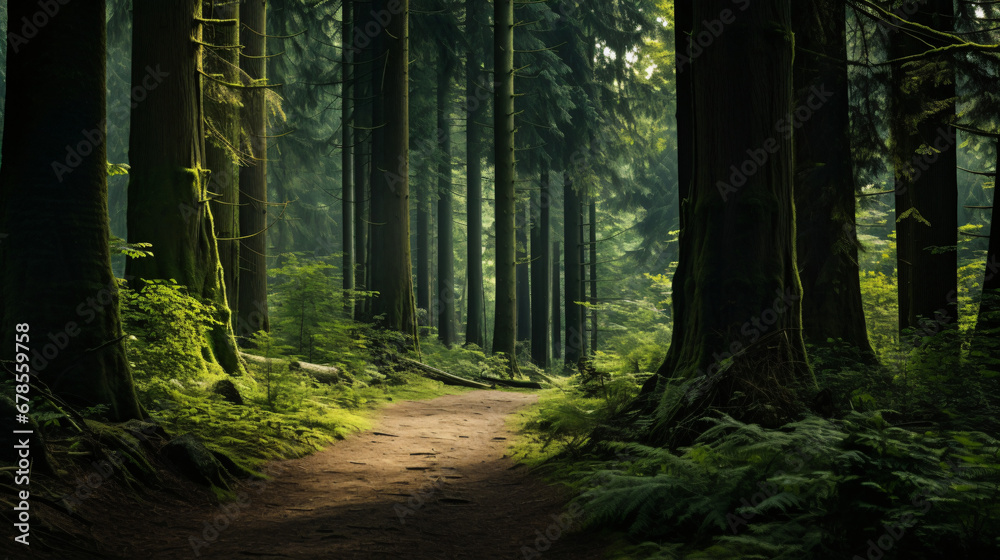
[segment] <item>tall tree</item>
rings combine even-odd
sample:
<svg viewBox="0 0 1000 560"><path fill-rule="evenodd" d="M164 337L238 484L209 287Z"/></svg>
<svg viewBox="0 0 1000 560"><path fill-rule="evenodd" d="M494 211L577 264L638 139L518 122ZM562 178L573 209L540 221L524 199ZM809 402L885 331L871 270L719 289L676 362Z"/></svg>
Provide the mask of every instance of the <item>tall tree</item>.
<svg viewBox="0 0 1000 560"><path fill-rule="evenodd" d="M205 149L200 78L200 21L202 6L200 0L184 0L178 3L164 0L135 3L133 17L132 88L145 88L145 98L132 107L129 146L130 163L127 222L129 242L151 243L154 256L128 260L125 272L139 280L172 279L185 286L190 294L214 304L219 324L209 330L204 355L230 373L242 373L243 367L236 348L210 208L204 202L208 197L204 158ZM163 79L154 87L151 70Z"/></svg>
<svg viewBox="0 0 1000 560"><path fill-rule="evenodd" d="M805 339L814 344L825 344L828 339L841 339L870 358L875 356L868 339L859 281L858 244L855 223L855 185L851 154L845 7L845 0L819 0L812 2L793 3L793 27L797 39L794 65L795 105L809 111L810 117L799 121L795 139L796 184L795 189L798 236L797 255L803 289L802 310Z"/></svg>
<svg viewBox="0 0 1000 560"><path fill-rule="evenodd" d="M588 301L593 306L591 310L590 343L590 355L595 356L597 351L598 337L598 316L596 308L598 301L597 253L597 207L596 198L592 197L588 209L588 228L589 234L588 245L588 263L589 273L588 277L589 293Z"/></svg>
<svg viewBox="0 0 1000 560"><path fill-rule="evenodd" d="M204 71L211 76L205 82L206 167L211 171L209 189L212 197L210 203L229 309L234 310L238 308L239 253L239 229L238 225L239 203L240 97L237 89L228 84L240 84L239 47L239 3L205 0L203 9L209 20L205 25ZM236 324L234 313L234 329Z"/></svg>
<svg viewBox="0 0 1000 560"><path fill-rule="evenodd" d="M355 40L353 44L355 67L355 99L354 184L355 222L354 240L355 244L355 287L359 290L368 290L368 245L370 214L370 182L373 153L372 148L372 76L374 71L373 52L368 43L364 44L358 39L368 21L365 17L370 12L371 2L357 1L355 5ZM369 316L370 298L362 298L355 305L355 320L361 320Z"/></svg>
<svg viewBox="0 0 1000 560"><path fill-rule="evenodd" d="M484 117L485 79L482 67L483 61L483 47L477 39L479 28L484 24L479 20L485 16L481 3L476 0L466 0L466 34L469 38L469 49L466 59L466 140L467 166L466 173L467 195L467 259L468 306L465 335L465 344L474 344L480 347L485 347L482 251L482 170L481 166L482 134L481 121Z"/></svg>
<svg viewBox="0 0 1000 560"><path fill-rule="evenodd" d="M582 249L581 198L567 170L564 181L563 193L564 201L564 300L564 327L565 333L563 339L566 365L576 365L584 356L584 307L578 303L583 301L583 268L581 256ZM572 167L567 165L568 170Z"/></svg>
<svg viewBox="0 0 1000 560"><path fill-rule="evenodd" d="M538 194L532 193L531 208L531 245L530 249L531 261L530 265L531 281L531 353L533 364L543 368L548 368L550 355L549 340L549 326L552 313L549 294L551 289L550 236L550 215L549 168L543 164Z"/></svg>
<svg viewBox="0 0 1000 560"><path fill-rule="evenodd" d="M775 122L792 122L792 53L791 0L767 0L752 3L692 64L694 160L690 208L685 220L678 271L674 279L673 300L686 302L685 327L659 370L658 422L649 439L677 444L691 441L698 429L688 422L709 407L723 407L737 418L770 426L781 425L800 411L796 388L813 383L801 335L801 286L796 265L793 156L792 134L775 134ZM707 0L693 4L693 22L710 22L733 6L728 0ZM697 34L706 23L696 23L693 30Z"/></svg>
<svg viewBox="0 0 1000 560"><path fill-rule="evenodd" d="M2 156L0 171L0 229L7 234L0 240L0 330L5 341L1 356L23 372L21 361L15 359L15 341L32 349L31 371L59 397L80 407L106 405L110 418L120 421L141 417L125 352L119 314L117 284L110 265L105 132L106 112L106 40L105 1L84 0L61 5L59 16L50 18L48 26L25 44L8 42ZM11 2L8 7L8 22L28 21L39 9L35 2Z"/></svg>
<svg viewBox="0 0 1000 560"><path fill-rule="evenodd" d="M562 309L560 291L561 280L560 269L561 258L560 257L560 247L559 242L553 242L552 253L552 274L551 278L552 294L552 353L553 359L557 361L561 359L563 355L561 336L562 328L561 324L562 320Z"/></svg>
<svg viewBox="0 0 1000 560"><path fill-rule="evenodd" d="M409 232L410 223L409 201L408 20L409 0L373 1L373 12L389 19L377 42L376 60L384 60L384 77L380 90L376 90L374 100L376 111L373 120L378 126L374 151L376 163L371 182L371 263L371 289L379 292L372 304L372 317L379 317L380 325L412 337L413 344L417 344L417 320L412 281Z"/></svg>
<svg viewBox="0 0 1000 560"><path fill-rule="evenodd" d="M495 191L496 270L495 321L494 325L493 354L503 353L508 362L512 375L519 373L516 359L515 344L517 320L515 238L515 186L514 59L513 37L514 33L514 0L494 0L494 73L496 85L494 97Z"/></svg>
<svg viewBox="0 0 1000 560"><path fill-rule="evenodd" d="M436 99L437 97L437 130L435 138L438 142L440 154L438 162L437 209L437 287L434 298L438 314L438 338L447 347L451 347L457 340L455 312L455 282L454 275L453 208L451 155L450 92L454 63L444 46L438 48Z"/></svg>
<svg viewBox="0 0 1000 560"><path fill-rule="evenodd" d="M342 172L342 224L343 258L342 269L345 313L353 317L353 298L351 294L355 287L355 242L354 238L355 228L354 150L354 51L350 44L353 37L354 18L353 13L354 0L343 0L342 5L342 84L341 136L342 156L341 162Z"/></svg>
<svg viewBox="0 0 1000 560"><path fill-rule="evenodd" d="M958 198L955 132L951 125L955 116L955 73L950 54L940 53L908 64L894 64L892 68L891 132L896 191L897 257L900 329L920 326L918 318L953 324L957 321L957 216ZM889 56L892 60L923 53L930 48L942 46L944 42L937 35L925 36L916 29L906 28L890 37ZM916 25L941 30L953 30L954 6L952 0L927 0L909 19Z"/></svg>
<svg viewBox="0 0 1000 560"><path fill-rule="evenodd" d="M266 240L267 216L267 125L265 88L266 80L266 0L245 0L241 7L240 43L243 47L240 66L251 86L244 96L242 122L248 136L252 163L242 168L239 175L240 195L239 225L241 234L238 321L238 331L242 342L256 331L270 331L267 301L267 245Z"/></svg>
<svg viewBox="0 0 1000 560"><path fill-rule="evenodd" d="M515 234L516 250L516 279L517 321L516 336L518 341L530 343L532 332L530 293L529 248L529 232L530 224L528 200L523 198L516 202ZM530 168L530 164L525 167Z"/></svg>

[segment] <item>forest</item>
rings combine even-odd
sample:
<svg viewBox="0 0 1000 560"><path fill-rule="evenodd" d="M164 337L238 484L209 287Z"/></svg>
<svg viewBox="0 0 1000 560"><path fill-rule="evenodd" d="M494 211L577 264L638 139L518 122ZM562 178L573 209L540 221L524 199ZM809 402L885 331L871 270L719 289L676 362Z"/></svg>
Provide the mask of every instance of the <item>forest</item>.
<svg viewBox="0 0 1000 560"><path fill-rule="evenodd" d="M195 558L408 559L911 560L1000 558L1000 227L991 227L1000 157L1000 2L973 0L8 0L0 8L6 40L0 48L0 515L3 559L114 560Z"/></svg>

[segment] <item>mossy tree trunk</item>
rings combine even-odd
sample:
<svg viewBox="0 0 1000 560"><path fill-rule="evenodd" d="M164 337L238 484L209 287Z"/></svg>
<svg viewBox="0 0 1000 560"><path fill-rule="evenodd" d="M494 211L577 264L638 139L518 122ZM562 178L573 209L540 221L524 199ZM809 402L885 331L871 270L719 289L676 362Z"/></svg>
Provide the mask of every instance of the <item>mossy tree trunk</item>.
<svg viewBox="0 0 1000 560"><path fill-rule="evenodd" d="M241 169L239 174L240 194L239 225L241 234L240 259L239 298L237 328L241 343L246 344L248 337L259 331L270 331L267 295L267 126L265 89L261 87L266 81L266 19L266 0L245 0L241 7L240 41L243 46L240 68L255 87L245 91L242 123L249 140L249 147L253 160Z"/></svg>
<svg viewBox="0 0 1000 560"><path fill-rule="evenodd" d="M478 26L483 25L480 19L485 17L481 3L476 0L466 0L466 33L470 38L470 46L466 61L466 96L468 109L466 114L467 190L467 248L468 308L465 333L465 343L485 347L484 320L485 305L483 289L482 246L482 169L481 165L482 137L481 123L484 115L486 93L483 89L487 80L482 71L483 48L475 38L479 37Z"/></svg>
<svg viewBox="0 0 1000 560"><path fill-rule="evenodd" d="M372 314L383 327L401 332L412 339L412 344L417 345L417 321L411 272L409 191L408 30L409 0L396 2L373 1L374 12L388 14L389 21L376 42L382 49L382 56L377 53L375 60L384 62L384 81L375 81L383 86L375 95L376 112L375 123L385 123L376 132L375 156L376 168L372 173L371 236L371 288L379 293L372 303Z"/></svg>
<svg viewBox="0 0 1000 560"><path fill-rule="evenodd" d="M240 145L240 92L210 79L205 81L206 153L206 166L211 172L208 189L211 197L210 207L213 218L228 305L231 310L238 308L239 253L239 165L237 156ZM232 47L239 46L239 4L235 2L221 2L217 0L205 0L202 11L214 22L205 25L205 42L218 48L203 48L205 72L227 83L240 83L239 51Z"/></svg>
<svg viewBox="0 0 1000 560"><path fill-rule="evenodd" d="M135 4L133 18L132 76L134 105L132 109L129 145L130 173L127 222L129 241L151 243L154 256L127 260L126 273L138 279L173 279L187 288L190 294L214 305L221 324L210 329L203 354L207 360L217 362L227 373L242 374L243 366L236 348L207 191L201 79L200 56L201 26L196 24L202 9L200 0L149 0ZM150 76L159 72L164 78L156 85ZM143 91L142 99L135 95L136 87Z"/></svg>
<svg viewBox="0 0 1000 560"><path fill-rule="evenodd" d="M552 352L553 360L558 361L563 358L562 340L562 316L560 267L561 260L559 242L553 242L551 259L552 261L552 274L551 278L552 294Z"/></svg>
<svg viewBox="0 0 1000 560"><path fill-rule="evenodd" d="M812 344L825 345L828 339L841 339L859 350L862 355L875 358L867 334L859 279L858 244L855 226L855 186L849 135L849 112L845 4L844 0L818 0L814 2L797 2L793 4L793 27L796 39L794 73L796 117L801 124L795 135L796 187L795 192L798 239L797 253L803 292L802 307L804 338Z"/></svg>
<svg viewBox="0 0 1000 560"><path fill-rule="evenodd" d="M106 44L105 1L83 0L62 5L45 29L25 44L8 43L6 66L7 81L0 190L0 280L0 331L3 337L2 360L14 362L16 334L29 350L31 373L65 401L81 407L107 405L110 418L119 421L141 417L126 356L119 314L117 284L110 265L105 132L106 114ZM16 22L31 18L39 9L35 2L10 2L7 21Z"/></svg>
<svg viewBox="0 0 1000 560"><path fill-rule="evenodd" d="M990 230L982 296L975 330L977 339L974 348L980 347L984 337L990 337L992 342L988 346L995 347L997 338L1000 337L1000 213L996 210L1000 202L1000 196L996 195L998 189L994 188L994 193L991 213ZM1000 137L997 137L996 164L994 177L1000 177Z"/></svg>
<svg viewBox="0 0 1000 560"><path fill-rule="evenodd" d="M675 444L691 441L701 426L691 422L712 407L742 420L775 427L793 418L802 409L797 388L814 383L806 361L801 332L800 284L796 263L796 234L793 192L793 148L791 135L775 131L776 123L790 122L792 103L792 65L791 0L767 0L753 3L692 64L694 154L693 179L685 222L680 266L674 280L674 302L684 302L684 325L659 372L661 397L650 440ZM694 4L693 22L711 21L732 5L728 0L710 0ZM744 178L731 180L734 164Z"/></svg>
<svg viewBox="0 0 1000 560"><path fill-rule="evenodd" d="M920 327L935 332L945 325L957 323L957 217L958 199L956 134L951 124L955 117L955 69L949 55L943 54L916 63L892 67L891 134L893 143L892 156L895 168L899 329ZM915 14L906 17L915 23L946 31L953 28L954 8L952 0L928 0ZM906 30L891 34L889 52L891 59L922 53L941 44L940 39L914 36Z"/></svg>
<svg viewBox="0 0 1000 560"><path fill-rule="evenodd" d="M496 88L494 94L495 193L496 267L496 285L493 354L503 353L508 361L512 376L518 373L515 348L517 318L515 240L515 184L514 59L513 35L514 29L514 0L494 0L494 73Z"/></svg>

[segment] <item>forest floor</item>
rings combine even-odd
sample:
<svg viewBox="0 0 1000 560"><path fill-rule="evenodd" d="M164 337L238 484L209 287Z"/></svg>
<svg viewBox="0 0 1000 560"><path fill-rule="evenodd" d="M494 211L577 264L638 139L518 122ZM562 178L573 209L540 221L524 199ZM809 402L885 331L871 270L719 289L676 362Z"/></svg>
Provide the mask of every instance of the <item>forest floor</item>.
<svg viewBox="0 0 1000 560"><path fill-rule="evenodd" d="M266 471L270 479L244 483L235 488L241 499L219 506L201 491L202 498L193 503L188 492L148 496L145 503L101 499L105 522L91 527L102 551L116 557L152 559L198 558L405 559L597 559L603 557L593 539L579 533L579 510L566 504L569 494L560 487L549 485L505 455L512 437L504 421L513 411L536 401L534 394L496 391L474 391L423 401L399 401L384 408L371 430L356 434L315 454L303 458L271 463Z"/></svg>

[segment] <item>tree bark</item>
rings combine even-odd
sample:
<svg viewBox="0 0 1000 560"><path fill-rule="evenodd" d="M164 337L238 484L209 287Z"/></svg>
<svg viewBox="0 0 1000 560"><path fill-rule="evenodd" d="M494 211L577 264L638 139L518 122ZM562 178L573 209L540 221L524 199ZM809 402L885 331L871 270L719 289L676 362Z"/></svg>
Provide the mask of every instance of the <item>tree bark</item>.
<svg viewBox="0 0 1000 560"><path fill-rule="evenodd" d="M530 344L532 334L530 290L531 290L528 252L530 220L528 216L529 209L525 200L516 203L515 233L516 249L516 275L517 323L516 332L518 341ZM530 163L525 167L531 168Z"/></svg>
<svg viewBox="0 0 1000 560"><path fill-rule="evenodd" d="M955 117L955 84L954 64L946 53L921 62L916 68L893 66L892 71L891 130L896 183L897 257L900 329L930 327L935 333L944 325L957 323L957 215L958 199L955 130L950 126ZM943 30L953 29L954 8L951 0L930 0L910 18L915 23ZM921 53L940 44L935 38L915 37L905 31L892 34L889 51L890 59ZM933 83L920 75L927 65L943 65L945 69L934 69ZM947 79L939 81L941 71L947 74ZM936 107L932 114L927 114L927 107Z"/></svg>
<svg viewBox="0 0 1000 560"><path fill-rule="evenodd" d="M151 1L136 3L134 10L132 68L133 98L137 87L145 91L143 101L133 103L129 143L130 173L127 222L129 241L151 243L154 256L128 260L125 273L139 280L172 279L185 286L190 294L213 304L217 308L216 319L222 323L209 329L203 353L209 361L216 361L227 373L242 373L243 367L236 348L211 214L209 207L204 162L205 151L202 98L200 83L200 47L193 41L201 39L200 27L194 23L201 15L200 0L185 0L181 2ZM162 74L162 82L151 88L153 73Z"/></svg>
<svg viewBox="0 0 1000 560"><path fill-rule="evenodd" d="M0 357L10 365L20 383L26 366L59 397L76 406L108 405L108 416L116 421L142 417L128 366L118 310L118 288L110 265L105 131L106 115L106 44L105 1L85 0L59 6L60 13L51 18L46 28L25 44L8 41L0 195L0 284L0 330L4 342ZM19 22L39 11L36 2L11 2L8 8L8 22ZM15 342L26 344L30 362L16 360Z"/></svg>
<svg viewBox="0 0 1000 560"><path fill-rule="evenodd" d="M565 333L564 338L565 364L575 366L584 355L584 340L583 307L576 302L583 302L581 253L582 249L581 222L580 218L582 207L580 196L576 191L568 170L564 180L564 252L565 256L564 275L565 280L564 325Z"/></svg>
<svg viewBox="0 0 1000 560"><path fill-rule="evenodd" d="M467 109L466 115L467 187L467 245L468 309L465 334L465 343L485 347L484 320L483 273L482 264L482 170L481 166L482 132L480 121L483 117L484 86L485 82L481 69L483 54L478 42L472 39L466 61L466 87ZM482 13L481 4L475 0L466 0L466 33L471 39L479 35L472 28L480 24L477 19Z"/></svg>
<svg viewBox="0 0 1000 560"><path fill-rule="evenodd" d="M531 261L530 265L531 281L531 351L532 361L541 368L547 368L549 364L549 326L552 315L549 293L552 287L550 276L551 269L550 258L550 216L549 169L543 165L540 177L540 189L537 195L532 194L531 213Z"/></svg>
<svg viewBox="0 0 1000 560"><path fill-rule="evenodd" d="M596 306L598 294L597 255L596 208L596 200L592 197L588 208L589 212L588 226L589 236L589 263L589 301L592 305ZM595 356L597 351L598 337L598 316L596 307L591 310L590 347L590 355Z"/></svg>
<svg viewBox="0 0 1000 560"><path fill-rule="evenodd" d="M342 272L344 295L344 309L347 317L353 317L353 292L355 288L355 242L354 237L355 227L354 148L354 63L353 50L350 43L352 39L354 21L352 0L344 0L342 4L342 52L343 62L342 87L341 136L342 150L341 155L342 177L342 237L343 253Z"/></svg>
<svg viewBox="0 0 1000 560"><path fill-rule="evenodd" d="M243 125L249 137L250 152L253 158L253 162L239 171L240 201L239 221L241 237L240 252L240 285L237 327L241 342L245 344L248 337L259 331L270 331L267 298L267 170L267 138L266 101L264 89L256 88L245 91L244 100ZM243 47L240 67L248 79L258 86L266 82L266 59L262 58L266 53L266 0L244 0L241 9L240 41Z"/></svg>
<svg viewBox="0 0 1000 560"><path fill-rule="evenodd" d="M509 364L512 376L518 373L515 346L517 320L515 242L515 151L513 39L514 21L514 0L494 0L494 56L496 89L494 97L495 179L496 278L495 315L493 349L494 354L503 353Z"/></svg>
<svg viewBox="0 0 1000 560"><path fill-rule="evenodd" d="M554 361L558 361L563 358L563 353L561 337L562 333L562 309L560 293L560 267L561 259L559 242L553 242L552 253L552 275L551 279L552 295L552 353Z"/></svg>
<svg viewBox="0 0 1000 560"><path fill-rule="evenodd" d="M792 121L792 45L790 0L769 0L753 3L693 63L694 173L681 267L674 281L674 300L687 302L685 328L675 338L679 343L657 373L672 384L662 383L657 422L648 439L674 445L689 443L700 427L691 422L710 408L719 408L740 420L775 427L790 420L803 409L796 389L814 385L801 336L801 287L796 266L793 155L792 133L776 132L775 123ZM732 4L727 0L708 0L694 5L693 22L711 21ZM734 165L743 178L732 178Z"/></svg>
<svg viewBox="0 0 1000 560"><path fill-rule="evenodd" d="M389 20L378 41L376 53L384 52L384 58L380 57L375 60L384 60L384 84L381 91L376 90L374 122L385 124L376 130L374 150L377 164L372 174L371 235L371 288L379 293L372 303L372 315L382 327L400 332L411 338L414 346L418 345L416 313L411 272L409 192L408 33L408 0L380 1L373 2L374 12L387 14Z"/></svg>
<svg viewBox="0 0 1000 560"><path fill-rule="evenodd" d="M239 255L238 224L239 194L239 166L236 153L240 146L240 115L239 106L240 92L221 84L206 79L206 121L213 128L207 132L206 153L206 166L211 172L208 190L213 193L210 205L213 218L228 305L231 310L238 308ZM205 0L203 8L215 22L205 25L205 42L219 48L208 48L205 57L205 71L231 84L240 82L239 51L231 47L239 46L239 4ZM237 321L232 321L234 329Z"/></svg>
<svg viewBox="0 0 1000 560"><path fill-rule="evenodd" d="M855 225L855 186L849 135L849 111L845 4L844 0L818 0L814 2L797 2L793 4L793 26L797 40L794 67L795 107L810 111L810 118L802 120L795 139L796 185L795 189L798 236L797 254L803 290L802 307L804 338L811 343L824 346L830 338L847 342L871 360L875 358L867 334L859 279L858 244Z"/></svg>
<svg viewBox="0 0 1000 560"><path fill-rule="evenodd" d="M372 96L373 52L367 44L363 45L358 39L356 30L354 43L355 77L355 90L357 97L355 105L354 201L355 205L355 267L354 272L356 289L364 291L368 290L368 239L370 215L370 177L372 161ZM365 17L371 6L371 2L356 2L355 18L356 22L355 29L360 30L367 21ZM363 320L368 317L371 298L363 297L355 304L355 320Z"/></svg>
<svg viewBox="0 0 1000 560"><path fill-rule="evenodd" d="M440 156L437 173L438 180L437 189L438 198L437 209L437 288L435 292L435 307L438 314L438 338L449 349L457 340L455 317L455 293L454 264L452 176L451 163L450 86L453 71L445 48L439 51L437 94L437 131L434 139L439 140Z"/></svg>

